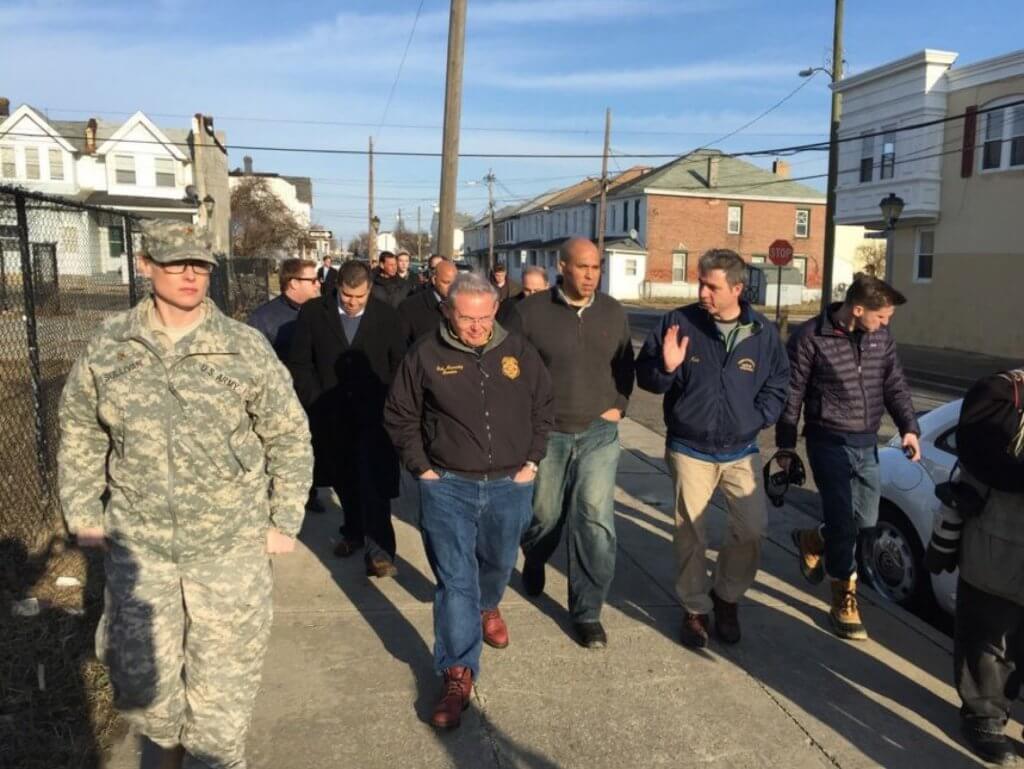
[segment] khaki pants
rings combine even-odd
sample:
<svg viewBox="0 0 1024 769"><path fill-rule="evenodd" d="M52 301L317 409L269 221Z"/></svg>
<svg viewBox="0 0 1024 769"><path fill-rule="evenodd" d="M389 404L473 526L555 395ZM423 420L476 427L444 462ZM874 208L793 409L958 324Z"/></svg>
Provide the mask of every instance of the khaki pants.
<svg viewBox="0 0 1024 769"><path fill-rule="evenodd" d="M673 475L676 495L674 545L678 569L676 591L687 612L705 614L712 611L712 601L709 594L712 587L719 598L729 602L737 602L754 581L760 560L761 541L766 525L766 508L761 487L762 462L760 456L755 454L731 462L717 463L699 460L676 452L666 451L666 461ZM727 530L719 553L713 581L709 576L706 554L707 543L706 524L712 496L716 489L721 489L727 501Z"/></svg>

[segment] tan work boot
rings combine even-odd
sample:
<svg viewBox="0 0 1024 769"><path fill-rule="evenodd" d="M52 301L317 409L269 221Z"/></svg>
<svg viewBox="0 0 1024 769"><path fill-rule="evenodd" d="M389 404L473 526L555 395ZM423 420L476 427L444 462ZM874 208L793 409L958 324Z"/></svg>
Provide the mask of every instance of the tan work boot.
<svg viewBox="0 0 1024 769"><path fill-rule="evenodd" d="M852 576L849 580L832 580L831 586L832 594L832 603L829 615L834 631L838 637L848 640L868 640L868 635L861 621L856 596L856 577Z"/></svg>
<svg viewBox="0 0 1024 769"><path fill-rule="evenodd" d="M818 527L811 529L795 529L791 531L791 538L794 544L798 548L801 572L805 579L812 584L818 585L824 580L823 553L825 544Z"/></svg>

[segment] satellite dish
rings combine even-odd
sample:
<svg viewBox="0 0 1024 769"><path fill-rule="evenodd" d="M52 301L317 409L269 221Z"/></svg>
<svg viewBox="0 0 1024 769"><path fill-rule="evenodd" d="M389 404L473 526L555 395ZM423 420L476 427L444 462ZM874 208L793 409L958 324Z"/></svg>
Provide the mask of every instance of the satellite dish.
<svg viewBox="0 0 1024 769"><path fill-rule="evenodd" d="M634 228L635 229L630 229L629 233L629 237L634 240L638 240L638 231Z"/></svg>

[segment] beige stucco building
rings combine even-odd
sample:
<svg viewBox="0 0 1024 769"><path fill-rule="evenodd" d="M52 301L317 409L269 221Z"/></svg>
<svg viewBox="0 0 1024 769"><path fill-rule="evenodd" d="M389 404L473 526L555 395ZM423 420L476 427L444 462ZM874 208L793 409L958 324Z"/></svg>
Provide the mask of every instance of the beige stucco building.
<svg viewBox="0 0 1024 769"><path fill-rule="evenodd" d="M894 323L900 342L1024 359L1024 324L1020 318L1024 280L1024 50L962 67L954 67L956 53L926 50L842 81L837 87L844 97L836 223L883 228L878 202L891 192L904 200L905 208L891 235L886 271L890 279L909 299Z"/></svg>

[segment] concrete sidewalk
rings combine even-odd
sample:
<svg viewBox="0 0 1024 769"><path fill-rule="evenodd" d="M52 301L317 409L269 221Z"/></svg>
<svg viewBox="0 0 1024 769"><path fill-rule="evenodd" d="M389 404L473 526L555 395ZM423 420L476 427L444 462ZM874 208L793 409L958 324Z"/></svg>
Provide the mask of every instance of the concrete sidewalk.
<svg viewBox="0 0 1024 769"><path fill-rule="evenodd" d="M307 517L299 552L276 560L275 624L249 744L250 766L262 769L438 767L549 769L621 769L635 767L928 767L936 769L983 766L948 735L956 730L958 701L951 685L951 640L909 615L866 594L863 609L873 641L862 644L842 643L827 630L826 586L811 588L800 578L787 531L811 520L794 508L772 509L761 573L740 609L745 639L736 648L714 644L703 653L684 649L676 640L681 613L672 590L671 485L662 460L663 438L625 419L616 503L619 544L616 580L603 618L611 640L606 651L584 651L571 639L565 611L565 557L548 566L548 593L538 601L524 598L517 571L502 607L513 638L508 650L484 649L481 678L460 730L438 734L426 722L440 687L432 669L431 576L417 531L409 522L397 521L401 575L395 580L368 580L359 557L343 561L330 555L339 522L337 513ZM140 762L133 740L115 750L109 769L135 769ZM724 516L718 511L714 541L721 535ZM1009 732L1019 739L1022 727L1016 721Z"/></svg>

